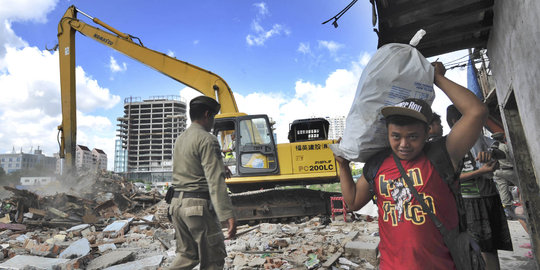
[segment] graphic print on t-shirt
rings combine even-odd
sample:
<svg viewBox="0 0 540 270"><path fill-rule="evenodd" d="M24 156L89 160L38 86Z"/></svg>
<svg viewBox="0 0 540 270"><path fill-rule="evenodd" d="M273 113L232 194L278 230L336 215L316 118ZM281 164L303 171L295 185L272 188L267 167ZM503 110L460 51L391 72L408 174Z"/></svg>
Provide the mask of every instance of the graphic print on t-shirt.
<svg viewBox="0 0 540 270"><path fill-rule="evenodd" d="M389 181L390 187L391 188L393 188L391 195L395 202L397 202L396 205L398 223L402 221L401 215L402 216L405 203L406 204L408 204L412 197L412 195L409 189L409 188L404 185L404 182L400 182L398 178L397 180L393 180Z"/></svg>
<svg viewBox="0 0 540 270"><path fill-rule="evenodd" d="M403 178L395 179L386 179L386 175L382 174L379 177L379 193L385 197L392 198L392 200L385 200L382 207L383 213L382 217L385 222L390 221L393 226L397 226L398 222L402 222L405 220L410 221L414 224L419 225L423 224L426 220L426 214L419 203L412 204L412 194ZM423 186L424 182L419 168L408 169L409 177L416 188ZM432 197L424 193L418 192L420 196L426 203L433 213L437 213L436 212Z"/></svg>

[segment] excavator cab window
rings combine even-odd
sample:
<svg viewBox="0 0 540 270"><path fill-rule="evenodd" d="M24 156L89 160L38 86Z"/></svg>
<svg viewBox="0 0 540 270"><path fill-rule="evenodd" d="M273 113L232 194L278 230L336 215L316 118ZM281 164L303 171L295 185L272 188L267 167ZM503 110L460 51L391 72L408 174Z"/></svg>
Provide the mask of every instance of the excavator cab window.
<svg viewBox="0 0 540 270"><path fill-rule="evenodd" d="M213 132L216 136L220 145L223 156L223 162L229 169L233 175L237 175L236 167L237 163L236 161L237 151L236 147L237 143L236 136L236 123L235 119L229 119L223 120L221 119L216 121L213 128Z"/></svg>
<svg viewBox="0 0 540 270"><path fill-rule="evenodd" d="M279 173L279 169L277 157L277 150L272 131L269 122L267 115L252 115L248 116L238 117L238 153L238 171L240 175L266 175Z"/></svg>
<svg viewBox="0 0 540 270"><path fill-rule="evenodd" d="M328 137L329 123L326 119L320 118L311 118L309 119L301 119L293 121L290 125L289 133L288 138L291 143L296 142L308 141L319 140L326 140Z"/></svg>
<svg viewBox="0 0 540 270"><path fill-rule="evenodd" d="M276 147L272 131L269 122L267 115L251 115L232 118L227 118L217 119L214 125L213 132L217 137L221 145L222 151L227 151L229 145L233 146L233 152L228 155L224 152L224 163L231 171L234 176L259 175L269 175L279 173Z"/></svg>

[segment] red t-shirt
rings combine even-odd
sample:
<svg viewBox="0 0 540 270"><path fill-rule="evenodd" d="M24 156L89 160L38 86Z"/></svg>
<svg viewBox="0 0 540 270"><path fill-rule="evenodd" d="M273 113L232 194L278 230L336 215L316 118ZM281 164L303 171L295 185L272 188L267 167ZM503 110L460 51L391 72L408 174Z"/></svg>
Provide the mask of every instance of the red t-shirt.
<svg viewBox="0 0 540 270"><path fill-rule="evenodd" d="M408 189L391 155L383 161L374 179L374 190L376 194L379 217L380 240L379 249L381 254L380 269L455 269L449 250L445 245L441 234L427 214L423 211L421 206ZM458 224L457 208L452 192L427 158L425 154L421 154L418 158L409 161L401 160L403 168L407 171L419 194L424 197L427 204L446 227L453 230Z"/></svg>

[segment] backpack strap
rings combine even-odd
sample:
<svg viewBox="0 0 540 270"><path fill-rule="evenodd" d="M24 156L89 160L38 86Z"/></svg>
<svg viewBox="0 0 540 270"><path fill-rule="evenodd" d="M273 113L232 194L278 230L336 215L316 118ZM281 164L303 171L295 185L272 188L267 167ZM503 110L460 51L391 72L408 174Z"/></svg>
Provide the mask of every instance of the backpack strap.
<svg viewBox="0 0 540 270"><path fill-rule="evenodd" d="M365 164L363 168L362 172L369 185L371 195L375 195L374 188L374 179L376 176L379 169L383 162L392 152L391 148L385 148L375 154L371 157L369 159Z"/></svg>
<svg viewBox="0 0 540 270"><path fill-rule="evenodd" d="M427 157L430 161L443 180L448 186L452 192L456 201L458 211L460 232L466 230L466 212L463 200L459 186L459 176L463 167L463 162L460 163L457 170L454 170L453 164L446 147L446 142L447 136L437 139L426 144L424 151Z"/></svg>
<svg viewBox="0 0 540 270"><path fill-rule="evenodd" d="M446 136L439 139L437 139L426 144L424 151L427 157L440 175L443 180L453 189L452 187L458 178L459 174L455 173L461 170L454 171L453 165L450 157L447 150L446 145Z"/></svg>

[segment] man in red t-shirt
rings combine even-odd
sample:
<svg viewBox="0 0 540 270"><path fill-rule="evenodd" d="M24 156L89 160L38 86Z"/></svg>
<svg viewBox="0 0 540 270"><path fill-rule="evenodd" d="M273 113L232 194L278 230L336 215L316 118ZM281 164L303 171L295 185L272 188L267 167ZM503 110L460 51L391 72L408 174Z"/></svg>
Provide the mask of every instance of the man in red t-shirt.
<svg viewBox="0 0 540 270"><path fill-rule="evenodd" d="M454 263L439 231L406 186L392 157L392 152L396 154L404 168L408 173L418 191L432 211L449 230L454 229L458 224L457 207L453 194L429 160L423 150L428 138L428 124L432 117L432 111L428 104L419 99L408 99L395 105L384 107L381 111L386 120L390 149L379 153L369 160L360 179L354 184L349 165L349 161L341 157L335 156L340 168L341 190L348 208L354 211L360 209L376 194L379 217L380 240L379 249L381 254L380 269L455 269ZM463 157L473 145L481 130L487 116L487 108L472 92L444 77L445 67L439 62L435 62L434 82L463 113L463 117L457 122L446 138L445 143L440 145L445 148L441 153L447 153L455 171ZM381 159L373 178L365 173L371 169L370 165L374 159Z"/></svg>

